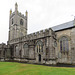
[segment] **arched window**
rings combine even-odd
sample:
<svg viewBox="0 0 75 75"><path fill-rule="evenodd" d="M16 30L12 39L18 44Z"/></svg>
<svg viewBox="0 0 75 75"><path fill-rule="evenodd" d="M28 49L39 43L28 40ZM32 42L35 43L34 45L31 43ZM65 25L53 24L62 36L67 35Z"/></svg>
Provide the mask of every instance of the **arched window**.
<svg viewBox="0 0 75 75"><path fill-rule="evenodd" d="M16 48L15 53L17 54L15 54L17 58L19 55L19 49L17 45Z"/></svg>
<svg viewBox="0 0 75 75"><path fill-rule="evenodd" d="M43 52L43 45L42 41L38 41L36 44L37 52Z"/></svg>
<svg viewBox="0 0 75 75"><path fill-rule="evenodd" d="M66 36L62 36L64 37L61 37L59 41L60 43L60 51L63 52L68 52L69 51L69 47L68 38Z"/></svg>
<svg viewBox="0 0 75 75"><path fill-rule="evenodd" d="M27 57L28 57L28 44L24 44L23 46L24 50L24 56Z"/></svg>
<svg viewBox="0 0 75 75"><path fill-rule="evenodd" d="M20 25L23 25L23 19L20 19Z"/></svg>

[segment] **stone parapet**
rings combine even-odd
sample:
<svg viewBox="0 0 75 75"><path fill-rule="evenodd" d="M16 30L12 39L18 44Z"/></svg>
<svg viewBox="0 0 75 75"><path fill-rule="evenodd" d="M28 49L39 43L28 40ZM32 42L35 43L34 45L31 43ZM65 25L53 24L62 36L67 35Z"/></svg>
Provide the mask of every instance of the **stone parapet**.
<svg viewBox="0 0 75 75"><path fill-rule="evenodd" d="M26 16L25 16L20 12L17 11L17 15L25 19L27 19ZM11 12L10 19L15 15L15 12L13 12L12 14Z"/></svg>
<svg viewBox="0 0 75 75"><path fill-rule="evenodd" d="M52 28L43 30L33 33L29 34L25 36L21 37L8 41L8 44L12 44L21 42L26 41L38 39L47 37L51 37L51 36L55 38L56 38L56 36L53 30L51 29Z"/></svg>

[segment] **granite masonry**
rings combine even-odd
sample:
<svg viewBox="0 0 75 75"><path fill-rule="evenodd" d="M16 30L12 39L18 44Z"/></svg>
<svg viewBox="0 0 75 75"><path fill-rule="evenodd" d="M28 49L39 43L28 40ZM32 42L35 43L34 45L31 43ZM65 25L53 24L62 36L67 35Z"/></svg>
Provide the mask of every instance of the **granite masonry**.
<svg viewBox="0 0 75 75"><path fill-rule="evenodd" d="M3 43L1 44L0 45L0 61L6 61L11 60L15 61L31 63L44 64L55 65L59 63L66 64L75 64L75 20L62 24L56 26L48 29L42 30L41 31L30 34L27 34L27 27L28 13L26 10L25 17L23 14L19 13L18 8L17 2L15 5L15 10L13 13L11 9L10 11L9 26L9 34L8 38L7 45Z"/></svg>

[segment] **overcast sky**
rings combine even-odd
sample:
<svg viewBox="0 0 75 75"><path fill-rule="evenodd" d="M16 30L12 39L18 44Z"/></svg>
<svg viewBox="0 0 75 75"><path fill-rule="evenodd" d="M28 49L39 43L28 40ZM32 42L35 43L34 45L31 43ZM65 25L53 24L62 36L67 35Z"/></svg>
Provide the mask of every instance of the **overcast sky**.
<svg viewBox="0 0 75 75"><path fill-rule="evenodd" d="M60 24L70 21L74 19L75 13L75 0L1 0L0 3L0 43L4 42L5 43L6 43L8 39L9 23L9 12L11 8L13 12L15 8L15 4L17 1L18 5L18 8L19 12L23 13L24 15L26 10L28 11L28 34L39 31L40 30L52 27L57 25ZM72 16L73 14L74 16Z"/></svg>

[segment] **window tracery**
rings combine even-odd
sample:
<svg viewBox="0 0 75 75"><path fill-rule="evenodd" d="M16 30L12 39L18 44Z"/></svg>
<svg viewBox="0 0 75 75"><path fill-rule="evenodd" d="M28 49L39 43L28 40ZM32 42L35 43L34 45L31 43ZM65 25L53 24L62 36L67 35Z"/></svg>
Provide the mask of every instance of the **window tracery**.
<svg viewBox="0 0 75 75"><path fill-rule="evenodd" d="M60 38L60 51L63 52L68 52L69 50L69 45L68 38L65 36L64 36Z"/></svg>
<svg viewBox="0 0 75 75"><path fill-rule="evenodd" d="M24 50L24 56L27 57L28 57L28 44L26 42L23 46Z"/></svg>
<svg viewBox="0 0 75 75"><path fill-rule="evenodd" d="M37 52L43 52L43 45L42 41L38 41L36 45L37 49Z"/></svg>

